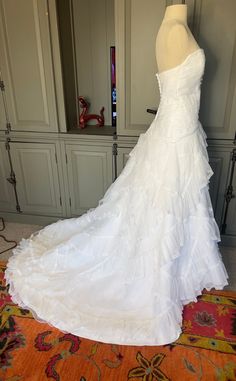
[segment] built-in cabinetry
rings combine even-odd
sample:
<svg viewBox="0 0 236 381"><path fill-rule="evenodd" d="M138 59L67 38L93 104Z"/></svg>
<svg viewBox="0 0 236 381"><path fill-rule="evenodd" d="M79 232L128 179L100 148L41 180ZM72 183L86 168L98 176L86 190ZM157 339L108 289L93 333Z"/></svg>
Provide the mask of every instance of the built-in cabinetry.
<svg viewBox="0 0 236 381"><path fill-rule="evenodd" d="M112 156L112 150L111 143L104 145L99 145L91 141L88 143L70 141L65 143L65 151L67 168L68 184L69 198L72 216L77 216L82 214L90 208L97 206L98 202L103 196L106 190L111 184L113 179Z"/></svg>
<svg viewBox="0 0 236 381"><path fill-rule="evenodd" d="M14 131L21 131L50 132L62 130L65 126L64 107L62 93L62 79L59 65L57 63L59 56L59 46L56 42L56 35L55 24L56 18L54 1L38 0L30 1L0 0L0 42L1 50L0 59L1 77L4 82L5 90L4 94L7 106L7 112L10 125L7 127ZM54 28L50 28L53 21Z"/></svg>
<svg viewBox="0 0 236 381"><path fill-rule="evenodd" d="M17 182L17 191L20 208L23 213L57 216L62 216L63 214L61 190L62 186L59 175L58 161L57 157L58 153L57 146L53 142L49 143L23 142L14 141L10 143L10 151L14 170Z"/></svg>
<svg viewBox="0 0 236 381"><path fill-rule="evenodd" d="M63 137L58 134L50 136L41 133L40 137L26 134L19 140L19 135L13 136L8 144L8 150L6 150L3 133L0 135L0 211L8 213L13 219L16 212L16 205L18 201L20 214L23 221L25 215L56 217L67 217L80 215L90 208L95 207L113 181L114 175L113 140L109 137L100 137L93 136L89 139L84 136L72 139L68 136ZM9 163L8 154L10 155L14 176L16 180L16 186L18 199L15 200L13 188L9 181L11 169Z"/></svg>
<svg viewBox="0 0 236 381"><path fill-rule="evenodd" d="M139 135L147 130L153 118L152 114L147 113L147 108L158 109L160 95L156 78L155 37L167 6L181 1L149 0L143 2L135 0L103 0L100 7L90 0L86 3L74 0L67 1L41 0L19 2L15 0L0 0L0 72L1 77L0 108L0 213L7 218L44 224L59 218L78 216L97 205L107 189L124 168L130 151L137 142ZM236 220L234 192L235 182L234 161L236 114L236 77L234 69L236 62L235 36L236 28L233 15L236 11L235 0L228 0L226 4L219 0L186 0L189 7L189 24L206 56L206 68L202 89L200 119L207 134L210 163L214 171L210 184L210 192L217 222L221 228L223 221L227 224L223 237L226 243L236 243ZM101 129L89 126L83 130L74 129L79 110L76 98L79 94L91 97L95 113L105 103L107 125ZM109 48L115 41L116 49L117 99L117 128L110 126L109 93ZM81 40L81 30L76 23L79 18L84 28L85 37ZM89 13L90 5L94 11ZM226 193L229 201L227 208Z"/></svg>
<svg viewBox="0 0 236 381"><path fill-rule="evenodd" d="M213 208L215 213L215 217L219 225L221 226L223 219L223 210L225 199L226 191L228 186L229 178L229 169L231 161L231 152L232 148L228 144L222 145L213 145L211 144L208 149L209 157L209 161L214 173L211 179L210 184L210 192Z"/></svg>

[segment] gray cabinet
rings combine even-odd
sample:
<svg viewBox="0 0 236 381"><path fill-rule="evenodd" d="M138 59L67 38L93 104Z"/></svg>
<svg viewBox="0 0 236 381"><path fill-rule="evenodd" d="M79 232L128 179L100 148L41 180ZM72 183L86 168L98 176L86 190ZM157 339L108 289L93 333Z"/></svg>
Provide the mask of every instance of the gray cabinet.
<svg viewBox="0 0 236 381"><path fill-rule="evenodd" d="M200 46L204 49L206 57L206 64L204 78L202 84L202 99L200 111L200 117L209 138L226 139L234 139L236 128L236 77L235 73L236 61L236 25L235 20L236 8L236 4L235 0L229 0L225 1L219 0L186 0L189 12L189 24Z"/></svg>
<svg viewBox="0 0 236 381"><path fill-rule="evenodd" d="M16 211L15 207L16 205L12 186L7 180L10 176L10 168L9 161L7 156L7 152L5 146L5 142L0 141L0 210L3 211Z"/></svg>
<svg viewBox="0 0 236 381"><path fill-rule="evenodd" d="M116 59L117 63L116 65L118 74L117 79L117 91L119 95L117 99L117 133L123 135L136 136L145 131L154 117L146 112L146 108L157 108L159 103L159 96L158 83L155 75L157 68L155 54L155 39L167 5L171 5L174 1L164 0L160 1L152 0L143 1L131 0L115 0L116 43L117 49Z"/></svg>
<svg viewBox="0 0 236 381"><path fill-rule="evenodd" d="M153 115L147 113L146 108L157 108L159 103L158 83L155 76L157 70L155 54L155 39L167 5L181 3L181 0L148 0L144 2L133 0L115 0L115 31L117 86L118 97L117 102L117 156L112 154L112 138L98 133L62 134L66 129L58 28L56 9L56 0L38 0L32 1L0 0L0 73L6 89L0 95L0 130L6 130L3 96L6 101L7 110L12 129L9 134L12 162L17 181L16 186L23 221L28 215L37 218L55 218L77 216L96 206L114 179L114 172L121 173L140 134L146 131L153 119ZM221 225L224 212L225 194L228 183L236 121L236 78L234 69L236 57L235 40L236 27L234 16L236 9L236 2L232 0L225 2L221 0L186 0L189 12L189 24L200 46L204 48L206 56L206 69L202 86L202 98L200 113L200 119L208 136L210 164L214 172L210 182L210 193L217 223ZM102 47L103 54L97 62L97 66L93 68L90 61L87 68L83 56L78 57L76 69L82 90L88 86L92 95L93 105L97 111L102 103L106 105L107 119L110 111L109 106L107 79L110 78L108 48L113 42L113 30L111 24L100 23L98 28L91 22L96 13L92 12L92 18L85 28L99 34L89 42L100 40L101 45L88 46L75 35L76 53L80 47L87 49L84 57L88 57L93 47L99 58L98 46ZM0 211L9 216L16 215L16 202L12 185L6 180L10 174L9 162L4 142L5 134L0 132L2 141L0 145ZM236 200L232 198L227 218L226 234L236 237ZM112 20L112 6L108 0L103 0L104 7L101 20ZM87 79L89 75L97 79L94 83ZM79 12L79 8L75 5L75 19ZM83 76L80 70L83 66L87 74ZM87 3L83 9L84 15L87 11ZM100 92L106 82L106 91ZM232 187L236 186L234 175ZM97 69L101 75L97 76ZM62 54L66 55L66 50Z"/></svg>
<svg viewBox="0 0 236 381"><path fill-rule="evenodd" d="M125 166L127 161L129 158L129 152L130 152L132 148L128 147L124 148L125 147L120 147L118 148L117 163L117 175L119 176Z"/></svg>
<svg viewBox="0 0 236 381"><path fill-rule="evenodd" d="M71 212L71 216L77 216L82 214L90 208L97 206L98 202L103 196L107 188L111 185L113 177L112 162L112 150L111 145L107 146L75 144L66 143L65 150L66 148L66 158L68 174L68 182L70 202Z"/></svg>
<svg viewBox="0 0 236 381"><path fill-rule="evenodd" d="M54 0L49 2L45 0L38 0L32 1L0 0L0 69L3 82L4 81L7 106L12 130L21 131L43 131L50 132L59 130L59 119L64 118L60 110L63 109L62 96L62 78L58 79L60 75L60 68L58 64L60 60L58 49L58 42L53 33L56 27L55 10L55 4ZM57 105L60 109L57 113ZM53 66L53 59L56 65Z"/></svg>
<svg viewBox="0 0 236 381"><path fill-rule="evenodd" d="M113 181L114 175L112 147L112 140L108 139L104 142L96 143L94 137L90 139L78 139L74 141L63 139L57 135L54 143L52 138L46 143L46 136L41 135L36 142L32 140L33 133L27 139L27 134L23 134L25 141L19 141L19 135L11 139L9 147L12 164L16 180L16 188L20 212L18 221L30 221L29 216L45 217L43 221L51 221L51 218L79 216L91 208L95 207ZM10 163L4 140L0 144L0 212L14 213L10 215L5 214L5 218L13 218L16 213L16 201L13 187L7 180L10 176ZM38 221L32 217L33 222Z"/></svg>
<svg viewBox="0 0 236 381"><path fill-rule="evenodd" d="M227 235L236 237L236 173L234 173L232 185L233 187L233 197L230 202L230 206L228 210L226 224L226 229L225 234Z"/></svg>
<svg viewBox="0 0 236 381"><path fill-rule="evenodd" d="M56 155L56 148L54 144L47 143L19 142L10 142L10 149L14 171L16 176L16 184L20 207L22 212L28 214L55 216L53 215L60 216L63 214L62 206L61 193Z"/></svg>
<svg viewBox="0 0 236 381"><path fill-rule="evenodd" d="M210 181L210 193L214 211L216 220L220 228L222 224L223 214L223 210L228 176L230 164L230 148L221 147L213 146L209 146L209 157L210 161L209 161L214 173Z"/></svg>
<svg viewBox="0 0 236 381"><path fill-rule="evenodd" d="M158 108L159 100L158 86L155 75L157 68L155 54L155 39L167 5L182 2L165 0L160 1L152 0L143 1L129 0L116 0L115 5L116 28L117 62L118 79L117 88L119 96L117 100L118 123L117 128L118 134L130 136L137 136L148 128L152 120L152 116L146 112L146 108ZM236 120L236 77L234 68L236 67L236 25L235 21L236 5L235 0L185 0L188 7L189 25L195 36L200 46L204 49L206 57L206 68L202 88L202 99L200 113L200 119L209 138L220 139L234 139Z"/></svg>
<svg viewBox="0 0 236 381"><path fill-rule="evenodd" d="M227 242L232 245L236 245L236 170L235 166L236 158L236 149L234 148L230 155L230 164L228 173L226 197L224 203L224 217L223 222L225 237L227 237ZM228 206L227 204L226 199L230 200Z"/></svg>

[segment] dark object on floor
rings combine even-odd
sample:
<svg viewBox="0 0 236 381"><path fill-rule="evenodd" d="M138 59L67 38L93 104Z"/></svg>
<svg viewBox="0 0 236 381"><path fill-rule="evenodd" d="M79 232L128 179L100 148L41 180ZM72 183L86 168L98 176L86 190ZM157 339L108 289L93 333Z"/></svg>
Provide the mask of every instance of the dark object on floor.
<svg viewBox="0 0 236 381"><path fill-rule="evenodd" d="M4 235L0 234L0 238L2 238L6 243L10 243L14 244L10 247L0 252L0 254L2 254L10 250L11 250L17 246L17 242L16 241L8 240ZM0 232L4 231L5 229L5 223L3 218L1 216L0 219L2 227L0 228Z"/></svg>

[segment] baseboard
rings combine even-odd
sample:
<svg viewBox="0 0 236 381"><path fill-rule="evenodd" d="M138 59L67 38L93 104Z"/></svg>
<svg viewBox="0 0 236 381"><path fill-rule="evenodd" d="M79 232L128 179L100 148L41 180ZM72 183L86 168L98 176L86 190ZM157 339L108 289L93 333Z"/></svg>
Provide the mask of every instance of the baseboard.
<svg viewBox="0 0 236 381"><path fill-rule="evenodd" d="M34 224L36 225L45 226L52 223L65 218L59 217L44 216L34 215L29 215L21 213L14 213L0 212L0 217L4 218L5 221L9 222L13 222L25 224Z"/></svg>
<svg viewBox="0 0 236 381"><path fill-rule="evenodd" d="M224 246L236 247L236 236L230 235L221 235L221 244Z"/></svg>

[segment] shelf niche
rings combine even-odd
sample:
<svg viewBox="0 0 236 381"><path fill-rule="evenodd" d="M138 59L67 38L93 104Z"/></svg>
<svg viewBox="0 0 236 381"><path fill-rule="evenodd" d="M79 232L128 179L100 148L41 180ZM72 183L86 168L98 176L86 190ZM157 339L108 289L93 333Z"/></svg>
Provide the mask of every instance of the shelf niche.
<svg viewBox="0 0 236 381"><path fill-rule="evenodd" d="M114 0L89 0L85 2L81 0L70 0L66 2L63 0L57 0L57 11L60 45L66 114L67 131L71 133L84 134L97 134L112 135L116 133L116 127L112 126L111 83L111 57L110 50L111 46L115 46L114 2ZM89 113L99 114L102 107L104 106L105 126L101 127L94 126L94 122L82 129L78 127L79 114L80 110L78 102L79 95L85 97L90 103Z"/></svg>

